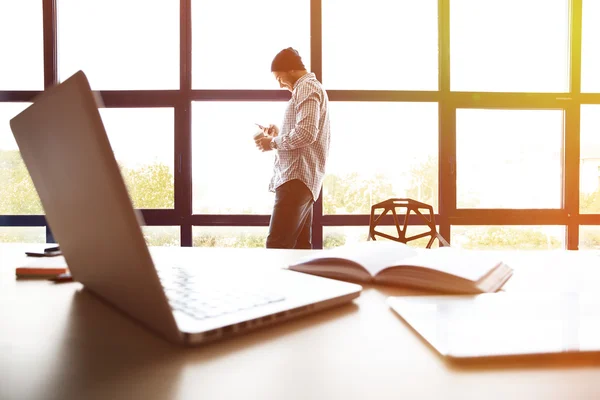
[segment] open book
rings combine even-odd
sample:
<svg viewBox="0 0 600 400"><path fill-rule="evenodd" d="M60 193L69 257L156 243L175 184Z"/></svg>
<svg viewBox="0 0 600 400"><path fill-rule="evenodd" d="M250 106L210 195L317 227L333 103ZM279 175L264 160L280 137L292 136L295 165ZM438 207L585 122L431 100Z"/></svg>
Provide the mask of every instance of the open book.
<svg viewBox="0 0 600 400"><path fill-rule="evenodd" d="M430 249L414 249L403 243L388 241L368 241L322 251L301 259L288 268L292 270L337 279L359 282L371 282L402 286L408 286L450 293L475 293L494 292L500 289L512 275L513 270L491 253L445 247Z"/></svg>

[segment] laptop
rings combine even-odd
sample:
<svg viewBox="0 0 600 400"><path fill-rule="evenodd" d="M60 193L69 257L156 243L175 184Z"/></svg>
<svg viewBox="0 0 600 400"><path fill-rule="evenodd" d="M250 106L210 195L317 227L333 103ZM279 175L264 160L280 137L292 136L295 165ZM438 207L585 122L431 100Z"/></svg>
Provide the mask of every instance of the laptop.
<svg viewBox="0 0 600 400"><path fill-rule="evenodd" d="M589 355L600 352L600 297L594 293L514 292L499 292L476 295L416 296L390 297L387 302L395 312L442 356L454 361L484 359L492 357L510 358L515 357L536 356Z"/></svg>
<svg viewBox="0 0 600 400"><path fill-rule="evenodd" d="M43 205L47 221L64 256L74 280L81 282L90 291L170 341L185 344L199 344L243 333L253 329L349 302L360 294L362 286L281 269L263 271L250 265L240 266L229 265L214 259L206 260L190 258L183 263L177 260L164 260L159 264L153 260L142 233L138 216L134 210L99 113L97 100L84 73L79 71L62 83L50 88L35 98L33 104L12 119L10 125L24 161Z"/></svg>

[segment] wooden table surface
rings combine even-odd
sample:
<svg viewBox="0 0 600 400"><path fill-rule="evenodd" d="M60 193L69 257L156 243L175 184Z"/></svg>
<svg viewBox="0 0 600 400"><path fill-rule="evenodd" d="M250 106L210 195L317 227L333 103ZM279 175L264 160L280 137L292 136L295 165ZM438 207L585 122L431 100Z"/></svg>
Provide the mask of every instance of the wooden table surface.
<svg viewBox="0 0 600 400"><path fill-rule="evenodd" d="M415 294L420 292L397 288L366 286L360 297L351 304L203 347L185 348L167 342L100 301L77 283L56 284L46 281L16 281L14 267L23 261L23 251L43 247L39 245L0 244L0 399L338 399L600 399L600 359L565 357L555 360L534 358L465 364L453 364L443 359L390 310L385 301L389 295ZM589 291L600 294L600 255L596 252L549 251L545 252L504 252L504 260L515 269L515 274L504 288L508 291ZM200 269L233 263L251 268L277 268L301 255L303 251L247 249L159 248L152 251L160 258L187 257L197 261Z"/></svg>

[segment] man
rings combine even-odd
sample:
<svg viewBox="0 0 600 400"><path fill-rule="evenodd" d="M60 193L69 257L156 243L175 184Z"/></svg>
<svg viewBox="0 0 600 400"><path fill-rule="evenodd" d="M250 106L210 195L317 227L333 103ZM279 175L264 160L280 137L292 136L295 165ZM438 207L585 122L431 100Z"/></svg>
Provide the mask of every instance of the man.
<svg viewBox="0 0 600 400"><path fill-rule="evenodd" d="M316 78L314 74L307 71L297 51L290 47L279 52L272 61L271 70L280 87L288 89L292 94L285 113L281 133L275 125L262 128L264 136L255 138L257 148L263 151L276 151L274 166L274 173L268 189L275 192L275 198L266 245L267 248L283 248L312 249L312 207L319 195L324 177L330 142L330 126L328 108L328 97L320 82Z"/></svg>

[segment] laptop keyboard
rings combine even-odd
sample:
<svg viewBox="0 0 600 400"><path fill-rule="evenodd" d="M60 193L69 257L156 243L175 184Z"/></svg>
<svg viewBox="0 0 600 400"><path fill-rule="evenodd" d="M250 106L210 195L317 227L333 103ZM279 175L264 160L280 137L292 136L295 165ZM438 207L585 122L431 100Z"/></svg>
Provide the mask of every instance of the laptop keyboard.
<svg viewBox="0 0 600 400"><path fill-rule="evenodd" d="M202 320L261 306L285 300L284 296L263 288L253 288L246 286L237 288L232 284L227 283L227 288L216 288L208 286L190 269L177 266L169 270L158 270L158 275L168 300L173 310L182 312L197 320Z"/></svg>

